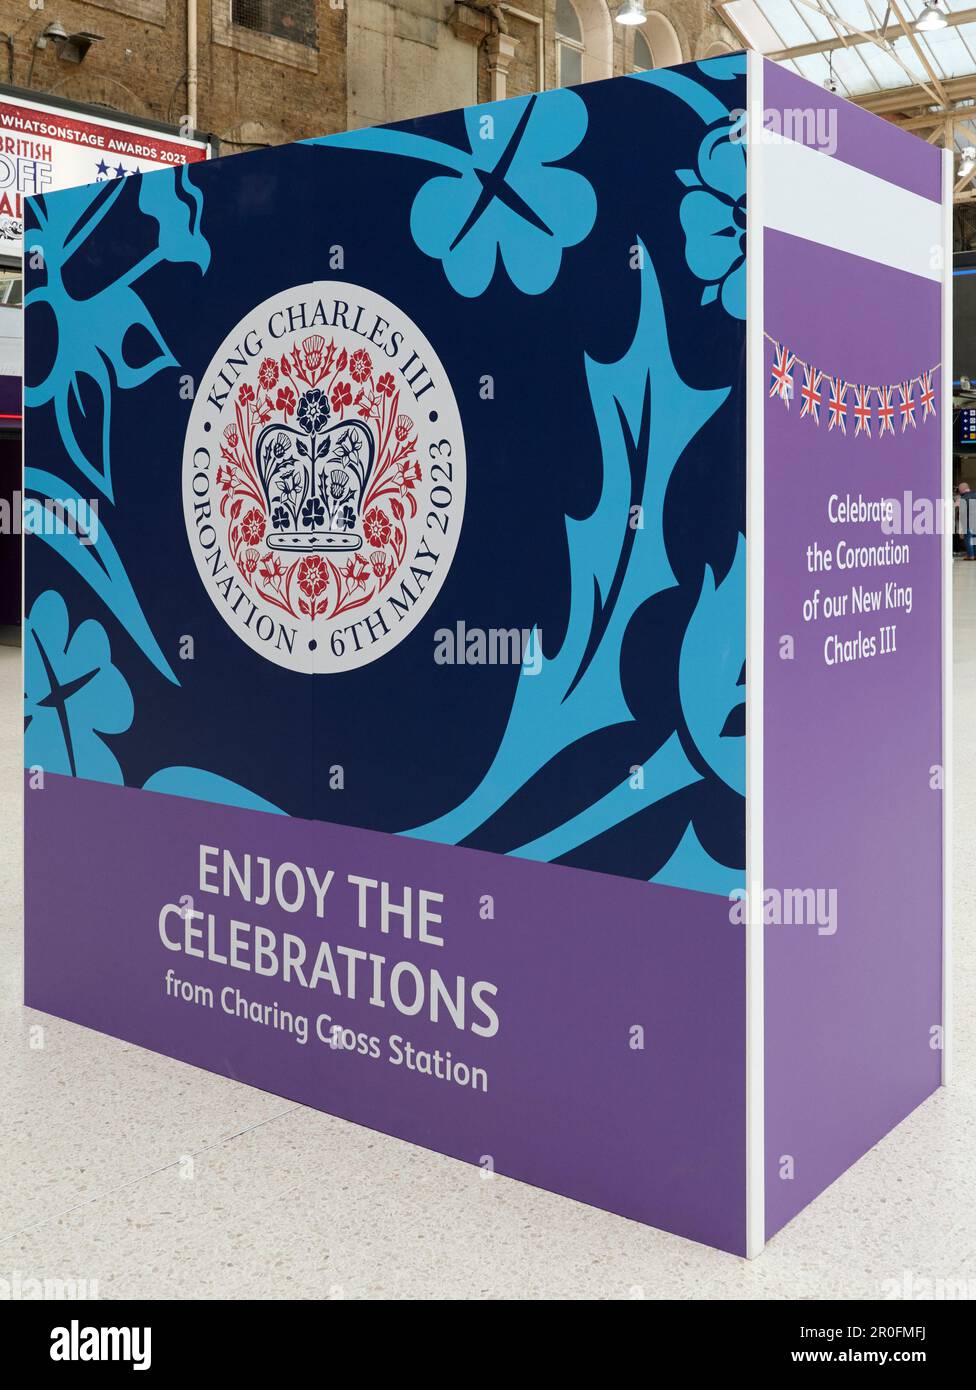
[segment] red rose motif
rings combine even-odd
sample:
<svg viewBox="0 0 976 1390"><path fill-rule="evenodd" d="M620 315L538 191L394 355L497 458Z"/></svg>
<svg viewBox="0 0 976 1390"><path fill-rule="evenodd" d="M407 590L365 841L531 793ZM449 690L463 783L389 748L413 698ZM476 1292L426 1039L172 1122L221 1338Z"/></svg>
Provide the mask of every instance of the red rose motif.
<svg viewBox="0 0 976 1390"><path fill-rule="evenodd" d="M349 372L357 383L365 381L372 371L372 364L370 356L363 348L354 351L349 362Z"/></svg>
<svg viewBox="0 0 976 1390"><path fill-rule="evenodd" d="M264 537L265 531L265 520L261 512L256 508L252 508L245 516L241 522L241 532L246 542L252 546L260 544Z"/></svg>
<svg viewBox="0 0 976 1390"><path fill-rule="evenodd" d="M352 404L352 390L348 383L344 382L338 382L334 388L331 395L331 402L334 411L339 412Z"/></svg>
<svg viewBox="0 0 976 1390"><path fill-rule="evenodd" d="M290 387L285 387L278 390L276 401L276 409L284 413L286 418L294 412L297 403L295 395Z"/></svg>
<svg viewBox="0 0 976 1390"><path fill-rule="evenodd" d="M277 382L279 374L277 365L273 359L269 357L263 360L259 368L258 376L261 386L267 391L273 389Z"/></svg>
<svg viewBox="0 0 976 1390"><path fill-rule="evenodd" d="M370 510L363 519L364 532L369 545L376 547L385 546L389 541L392 533L389 519L381 509L377 507Z"/></svg>
<svg viewBox="0 0 976 1390"><path fill-rule="evenodd" d="M322 558L314 554L305 558L300 562L297 574L297 583L302 592L310 599L317 598L326 588L328 581L328 569Z"/></svg>
<svg viewBox="0 0 976 1390"><path fill-rule="evenodd" d="M381 375L376 383L377 391L389 397L394 393L395 385L393 374L388 372Z"/></svg>

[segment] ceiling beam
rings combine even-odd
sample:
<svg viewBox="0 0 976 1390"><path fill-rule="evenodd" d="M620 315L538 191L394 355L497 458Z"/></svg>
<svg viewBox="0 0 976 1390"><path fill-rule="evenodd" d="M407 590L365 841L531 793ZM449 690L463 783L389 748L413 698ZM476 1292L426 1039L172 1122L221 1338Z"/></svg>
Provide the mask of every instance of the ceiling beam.
<svg viewBox="0 0 976 1390"><path fill-rule="evenodd" d="M766 53L764 56L776 61L785 61L829 52L844 46L841 37L833 38ZM866 40L876 43L891 42L903 32L901 23L891 20L883 30L864 31ZM971 8L947 14L947 28L969 23L976 23L976 9Z"/></svg>
<svg viewBox="0 0 976 1390"><path fill-rule="evenodd" d="M938 104L932 102L927 86L907 85L903 87L889 88L881 91L859 94L854 101L877 114L910 111ZM947 107L957 101L976 97L976 73L957 78L944 80L942 84L945 94Z"/></svg>
<svg viewBox="0 0 976 1390"><path fill-rule="evenodd" d="M920 134L920 135L934 127L941 131L946 125L950 127L961 124L966 124L976 121L976 106L961 106L951 111L940 110L906 119L897 119L897 124L903 129Z"/></svg>
<svg viewBox="0 0 976 1390"><path fill-rule="evenodd" d="M897 0L888 0L889 7L923 66L938 94L944 106L948 104L943 85L930 60L924 51L913 28L907 21L899 6Z"/></svg>
<svg viewBox="0 0 976 1390"><path fill-rule="evenodd" d="M887 40L872 38L871 34L854 25L834 12L826 13L821 0L795 0L796 4L807 8L828 19L838 33L844 32L852 45L854 36L866 43L872 43L883 50L892 61L896 63L913 83L922 86L930 95L932 105L947 104L944 91L935 75L930 63L926 60L913 33L907 35L927 71L932 75L935 84L932 88L904 61ZM904 21L898 11L894 0L889 1L889 11L894 10L902 33L907 33Z"/></svg>
<svg viewBox="0 0 976 1390"><path fill-rule="evenodd" d="M913 18L902 9L903 0L886 0L888 10L882 23L872 14L876 28L863 31L824 6L821 0L796 0L797 4L818 12L832 23L835 30L833 38L767 52L763 55L775 61L788 61L818 54L829 54L844 48L873 45L890 55L910 80L905 86L854 95L850 100L870 111L923 136L931 143L954 149L958 126L976 127L976 103L976 91L976 73L953 79L941 78L915 30ZM955 203L976 202L976 167L968 174L957 178L953 191ZM947 28L976 23L976 7L947 14ZM914 60L921 65L922 74L907 65L893 47L898 38L905 38L913 51ZM745 38L726 9L727 0L714 0L716 8L728 26Z"/></svg>

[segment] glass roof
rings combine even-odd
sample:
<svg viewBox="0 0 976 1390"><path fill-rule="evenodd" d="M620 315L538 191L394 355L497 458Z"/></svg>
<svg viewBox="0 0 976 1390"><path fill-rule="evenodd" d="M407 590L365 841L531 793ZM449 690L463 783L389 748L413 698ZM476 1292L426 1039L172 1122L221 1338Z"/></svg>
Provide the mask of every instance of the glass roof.
<svg viewBox="0 0 976 1390"><path fill-rule="evenodd" d="M876 0L732 0L722 8L754 50L768 54L837 38L839 45L830 52L808 54L785 60L783 64L818 84L827 81L831 71L842 96L859 97L883 90L932 82L910 40L903 33L894 38L889 52L870 40L861 39L855 31L876 32L895 18L887 12L887 5ZM943 0L944 10L968 16L963 23L913 35L940 81L976 75L976 0ZM976 106L973 122L956 126L956 147L976 143ZM924 0L898 0L899 8L909 24L923 12Z"/></svg>

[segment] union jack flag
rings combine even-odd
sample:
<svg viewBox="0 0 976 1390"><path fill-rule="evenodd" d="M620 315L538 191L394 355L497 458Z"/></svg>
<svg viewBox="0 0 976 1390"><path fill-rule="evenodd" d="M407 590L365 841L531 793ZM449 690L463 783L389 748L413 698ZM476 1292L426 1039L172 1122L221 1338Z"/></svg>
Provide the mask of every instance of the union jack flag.
<svg viewBox="0 0 976 1390"><path fill-rule="evenodd" d="M769 397L779 396L788 407L793 394L793 384L792 371L796 360L795 355L787 348L778 344L774 344L775 360L772 370Z"/></svg>
<svg viewBox="0 0 976 1390"><path fill-rule="evenodd" d="M847 410L846 395L849 385L839 377L830 379L830 395L828 403L829 418L828 423L828 432L838 426L841 432L846 435L846 420Z"/></svg>
<svg viewBox="0 0 976 1390"><path fill-rule="evenodd" d="M899 389L901 399L899 409L902 425L903 434L910 423L914 430L916 426L915 414L916 404L913 395L914 381L907 381L900 384Z"/></svg>
<svg viewBox="0 0 976 1390"><path fill-rule="evenodd" d="M925 372L920 379L921 392L920 399L923 409L923 424L930 414L935 415L935 393L931 381L932 372Z"/></svg>
<svg viewBox="0 0 976 1390"><path fill-rule="evenodd" d="M878 412L879 428L878 438L882 438L886 431L894 434L893 422L895 413L895 409L892 399L893 388L889 386L876 387L879 400Z"/></svg>
<svg viewBox="0 0 976 1390"><path fill-rule="evenodd" d="M804 366L804 380L801 390L801 418L808 415L812 416L814 423L819 425L819 414L822 401L821 383L823 378L822 372L810 366Z"/></svg>
<svg viewBox="0 0 976 1390"><path fill-rule="evenodd" d="M869 396L871 387L866 386L854 386L855 401L853 413L856 422L855 437L864 431L869 438L871 435L871 421L872 411Z"/></svg>

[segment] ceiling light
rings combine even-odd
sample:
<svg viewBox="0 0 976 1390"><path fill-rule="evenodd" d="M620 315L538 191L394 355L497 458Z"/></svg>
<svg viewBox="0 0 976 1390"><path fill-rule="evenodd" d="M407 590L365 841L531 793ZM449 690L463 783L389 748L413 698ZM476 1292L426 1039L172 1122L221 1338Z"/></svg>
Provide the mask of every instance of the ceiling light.
<svg viewBox="0 0 976 1390"><path fill-rule="evenodd" d="M615 15L615 20L618 24L634 26L646 23L647 18L644 0L623 0Z"/></svg>
<svg viewBox="0 0 976 1390"><path fill-rule="evenodd" d="M81 63L92 45L102 40L102 36L86 31L79 32L68 35L58 47L58 57L65 62Z"/></svg>
<svg viewBox="0 0 976 1390"><path fill-rule="evenodd" d="M961 161L958 170L959 177L965 177L971 173L976 165L976 147L971 146L962 148L961 155Z"/></svg>
<svg viewBox="0 0 976 1390"><path fill-rule="evenodd" d="M947 27L946 16L938 0L925 0L924 11L914 24L915 30L921 32L929 32Z"/></svg>

